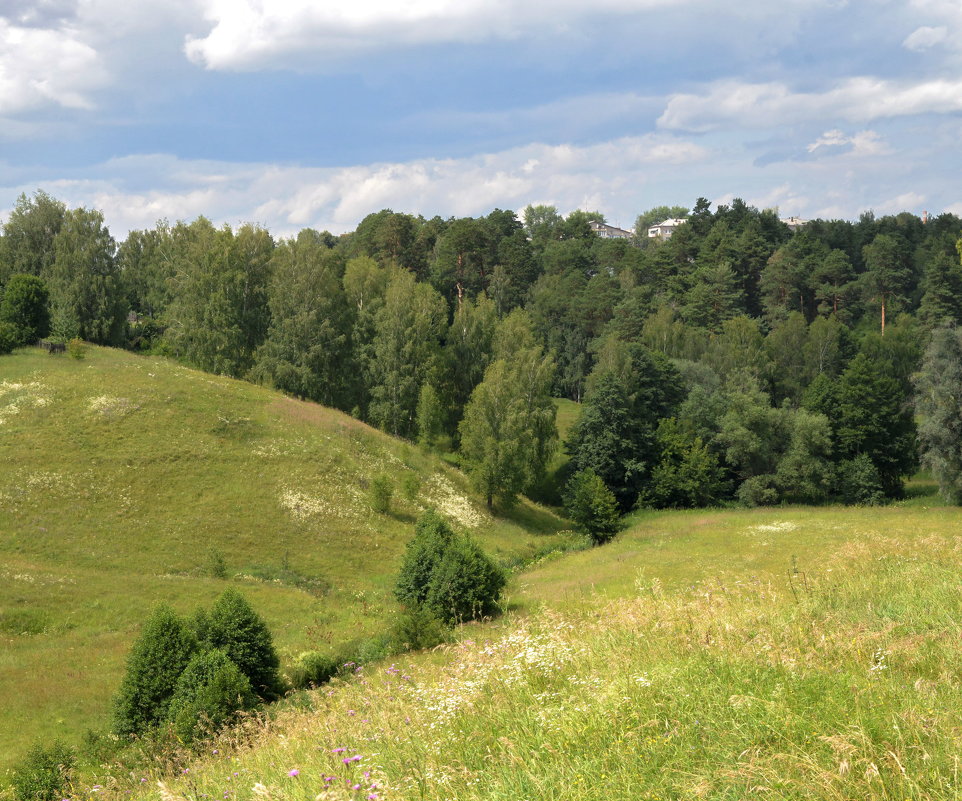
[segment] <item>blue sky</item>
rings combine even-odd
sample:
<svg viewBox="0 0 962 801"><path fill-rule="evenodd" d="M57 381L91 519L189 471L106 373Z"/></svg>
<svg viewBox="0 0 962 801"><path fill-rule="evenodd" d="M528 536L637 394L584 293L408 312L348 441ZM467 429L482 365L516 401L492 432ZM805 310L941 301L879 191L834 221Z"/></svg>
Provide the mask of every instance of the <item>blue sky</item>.
<svg viewBox="0 0 962 801"><path fill-rule="evenodd" d="M962 212L962 1L945 0L743 0L735 5L715 0L526 0L356 0L341 3L279 0L0 0L0 218L4 218L20 193L43 189L70 204L100 208L118 239L129 230L204 214L218 223L258 222L281 236L307 226L350 231L365 214L385 208L433 216L487 214L493 207L520 209L530 202L601 210L611 222L630 227L638 213L659 204L691 206L699 195L719 204L738 196L759 207L778 207L783 216L856 218L862 211Z"/></svg>

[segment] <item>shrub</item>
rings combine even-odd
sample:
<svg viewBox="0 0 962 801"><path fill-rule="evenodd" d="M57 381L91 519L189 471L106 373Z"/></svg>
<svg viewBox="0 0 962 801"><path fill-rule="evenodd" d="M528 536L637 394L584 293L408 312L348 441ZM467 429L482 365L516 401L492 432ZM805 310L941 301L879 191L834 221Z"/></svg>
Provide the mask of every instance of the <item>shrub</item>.
<svg viewBox="0 0 962 801"><path fill-rule="evenodd" d="M414 537L407 544L395 588L395 596L401 603L414 606L425 602L432 573L441 556L454 540L454 532L442 517L432 510L428 510L417 520Z"/></svg>
<svg viewBox="0 0 962 801"><path fill-rule="evenodd" d="M660 420L657 437L661 455L659 462L652 472L650 483L643 495L639 497L639 506L682 508L707 506L717 502L726 492L726 483L718 459L688 425L673 418Z"/></svg>
<svg viewBox="0 0 962 801"><path fill-rule="evenodd" d="M320 686L345 671L344 663L350 661L341 653L327 654L316 651L309 651L299 655L291 671L290 680L293 687L297 689L303 689Z"/></svg>
<svg viewBox="0 0 962 801"><path fill-rule="evenodd" d="M420 650L432 648L446 641L448 637L448 629L443 622L436 617L430 609L422 605L417 605L401 613L395 621L390 632L391 650L395 653L401 653L411 650Z"/></svg>
<svg viewBox="0 0 962 801"><path fill-rule="evenodd" d="M493 613L506 581L505 573L488 558L474 542L466 538L457 538L443 553L432 571L424 604L439 620L451 624L479 618Z"/></svg>
<svg viewBox="0 0 962 801"><path fill-rule="evenodd" d="M17 328L13 324L6 322L0 322L0 355L5 355L11 353L15 347L19 345L19 336Z"/></svg>
<svg viewBox="0 0 962 801"><path fill-rule="evenodd" d="M69 355L76 360L80 360L86 357L87 346L83 340L78 337L72 337L67 344L67 350Z"/></svg>
<svg viewBox="0 0 962 801"><path fill-rule="evenodd" d="M369 496L371 507L375 512L382 514L386 514L390 509L391 500L393 495L393 486L389 477L383 474L377 476L371 481L369 489Z"/></svg>
<svg viewBox="0 0 962 801"><path fill-rule="evenodd" d="M780 501L775 476L770 474L764 474L747 478L739 488L737 494L739 500L748 507L767 506L775 505Z"/></svg>
<svg viewBox="0 0 962 801"><path fill-rule="evenodd" d="M14 767L12 782L15 797L20 801L53 801L67 796L74 764L74 754L70 748L60 742L55 742L49 749L38 743L29 750L21 762Z"/></svg>
<svg viewBox="0 0 962 801"><path fill-rule="evenodd" d="M880 473L875 465L867 454L861 454L853 459L840 462L838 469L838 492L844 503L851 505L879 505L885 503L886 497Z"/></svg>
<svg viewBox="0 0 962 801"><path fill-rule="evenodd" d="M214 649L194 656L178 680L169 710L169 718L175 731L182 740L189 743L207 734L212 734L235 718L238 712L255 708L258 702L249 680L222 650Z"/></svg>
<svg viewBox="0 0 962 801"><path fill-rule="evenodd" d="M278 670L279 660L266 624L234 588L228 588L217 600L206 617L206 641L213 648L223 650L249 680L252 687L257 694L267 700L275 699L284 691Z"/></svg>
<svg viewBox="0 0 962 801"><path fill-rule="evenodd" d="M475 543L454 533L448 524L434 511L427 511L417 522L414 536L407 546L395 588L395 597L412 609L422 605L435 617L444 623L454 623L492 613L506 581L504 572L491 561Z"/></svg>
<svg viewBox="0 0 962 801"><path fill-rule="evenodd" d="M401 488L403 496L410 501L416 501L421 488L421 477L415 472L410 472L405 472L401 481Z"/></svg>
<svg viewBox="0 0 962 801"><path fill-rule="evenodd" d="M188 626L166 604L157 607L145 624L139 639L134 644L128 659L126 672L114 704L114 731L121 736L142 735L167 718L168 709L178 679L198 648L197 639Z"/></svg>
<svg viewBox="0 0 962 801"><path fill-rule="evenodd" d="M611 539L619 528L619 511L615 497L595 471L589 468L575 473L567 484L564 497L566 512L579 530L588 535L595 544L601 544Z"/></svg>
<svg viewBox="0 0 962 801"><path fill-rule="evenodd" d="M37 276L25 274L15 274L9 279L0 304L0 321L13 325L17 333L17 344L32 343L48 335L50 326L50 317L48 308L49 294L44 281Z"/></svg>

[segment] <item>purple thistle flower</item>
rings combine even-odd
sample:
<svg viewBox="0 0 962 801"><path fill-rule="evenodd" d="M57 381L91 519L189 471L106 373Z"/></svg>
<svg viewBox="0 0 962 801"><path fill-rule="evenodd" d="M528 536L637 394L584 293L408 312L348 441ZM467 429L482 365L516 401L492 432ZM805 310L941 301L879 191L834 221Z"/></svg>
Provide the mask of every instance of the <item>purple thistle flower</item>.
<svg viewBox="0 0 962 801"><path fill-rule="evenodd" d="M288 776L291 777L295 778L300 775L300 771L297 769L293 769L288 772Z"/></svg>
<svg viewBox="0 0 962 801"><path fill-rule="evenodd" d="M332 749L332 753L342 753L348 750L344 747L340 747L338 748Z"/></svg>

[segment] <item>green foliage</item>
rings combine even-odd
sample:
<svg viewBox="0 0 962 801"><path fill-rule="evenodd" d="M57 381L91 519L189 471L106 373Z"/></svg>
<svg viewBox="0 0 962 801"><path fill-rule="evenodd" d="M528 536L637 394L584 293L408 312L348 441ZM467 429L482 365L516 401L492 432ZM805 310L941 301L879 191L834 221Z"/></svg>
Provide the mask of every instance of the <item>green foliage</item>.
<svg viewBox="0 0 962 801"><path fill-rule="evenodd" d="M835 478L832 460L833 450L831 426L826 416L803 410L794 410L791 415L792 434L787 450L778 463L776 471L776 482L780 490L782 500L792 503L817 504L826 501L832 492Z"/></svg>
<svg viewBox="0 0 962 801"><path fill-rule="evenodd" d="M429 284L417 283L411 273L398 270L393 272L386 290L383 304L374 315L374 332L366 362L370 396L369 417L380 428L394 435L408 437L414 432L416 413L422 385L427 381L440 357L440 342L446 326L447 310L443 299Z"/></svg>
<svg viewBox="0 0 962 801"><path fill-rule="evenodd" d="M837 479L837 492L844 503L851 505L873 506L883 504L887 498L882 477L878 469L868 454L863 453L851 459L842 461L838 466Z"/></svg>
<svg viewBox="0 0 962 801"><path fill-rule="evenodd" d="M16 326L11 323L0 321L0 355L5 355L10 353L18 346L20 338L20 333Z"/></svg>
<svg viewBox="0 0 962 801"><path fill-rule="evenodd" d="M953 326L936 329L926 351L921 370L915 377L916 397L916 410L921 419L918 432L923 464L930 468L939 485L942 496L951 503L962 504L962 392L962 333Z"/></svg>
<svg viewBox="0 0 962 801"><path fill-rule="evenodd" d="M677 370L662 355L652 355L641 346L609 341L599 354L597 365L590 378L581 416L573 428L566 444L575 471L591 468L613 492L623 512L632 507L659 459L656 435L658 420L671 415L683 395L681 380Z"/></svg>
<svg viewBox="0 0 962 801"><path fill-rule="evenodd" d="M431 573L424 604L438 619L445 623L452 624L480 618L494 613L506 580L505 574L481 549L476 543L465 537L455 539L440 556Z"/></svg>
<svg viewBox="0 0 962 801"><path fill-rule="evenodd" d="M268 287L268 301L270 309L270 325L264 342L257 351L257 364L253 375L290 394L340 408L350 408L355 385L347 377L358 370L351 357L349 308L341 280L344 268L343 257L327 247L320 233L306 228L296 238L279 243L270 260L271 277Z"/></svg>
<svg viewBox="0 0 962 801"><path fill-rule="evenodd" d="M906 399L906 392L892 373L892 367L884 360L870 359L862 352L851 363L838 383L838 407L834 414L834 424L839 452L842 457L852 459L861 455L867 456L877 468L885 494L889 497L900 497L902 492L902 479L913 472L917 464L915 448L915 423Z"/></svg>
<svg viewBox="0 0 962 801"><path fill-rule="evenodd" d="M212 649L195 655L185 668L178 680L170 705L168 716L175 731L182 740L189 743L202 736L212 734L236 718L238 712L255 708L258 700L247 677L223 650Z"/></svg>
<svg viewBox="0 0 962 801"><path fill-rule="evenodd" d="M175 273L171 283L176 289L166 313L169 323L165 336L165 344L172 353L187 363L209 372L234 376L244 376L254 364L257 350L265 338L270 320L270 308L267 302L273 240L265 230L249 225L242 226L235 234L228 226L218 229L201 216L177 236L172 257L175 261Z"/></svg>
<svg viewBox="0 0 962 801"><path fill-rule="evenodd" d="M34 745L14 768L12 783L14 797L19 801L52 801L69 796L75 760L74 751L61 742L55 742L48 748L39 743Z"/></svg>
<svg viewBox="0 0 962 801"><path fill-rule="evenodd" d="M432 574L443 552L448 549L455 538L454 532L444 519L434 510L428 510L416 521L414 537L407 544L395 586L394 595L401 603L412 607L424 603Z"/></svg>
<svg viewBox="0 0 962 801"><path fill-rule="evenodd" d="M195 636L181 618L165 605L157 607L144 625L141 635L132 647L127 662L127 669L114 704L114 732L123 737L144 735L167 717L171 698L180 675L197 650L198 644Z"/></svg>
<svg viewBox="0 0 962 801"><path fill-rule="evenodd" d="M67 211L61 228L53 242L55 257L46 280L49 288L54 332L67 338L78 337L100 344L117 345L123 343L127 310L121 276L114 257L116 245L104 223L103 215L99 211L79 208Z"/></svg>
<svg viewBox="0 0 962 801"><path fill-rule="evenodd" d="M418 473L413 471L407 471L402 475L401 482L401 492L405 499L409 501L416 501L421 489L421 479Z"/></svg>
<svg viewBox="0 0 962 801"><path fill-rule="evenodd" d="M213 578L224 580L228 578L229 572L226 560L222 552L215 548L208 549L205 572Z"/></svg>
<svg viewBox="0 0 962 801"><path fill-rule="evenodd" d="M292 687L296 689L304 689L321 686L345 671L344 664L346 657L340 652L332 654L315 651L309 651L299 655L291 669L289 677Z"/></svg>
<svg viewBox="0 0 962 801"><path fill-rule="evenodd" d="M66 209L65 204L39 190L30 198L21 193L3 226L4 264L0 264L0 283L6 283L6 277L15 274L30 274L46 279L54 261L54 241L63 225Z"/></svg>
<svg viewBox="0 0 962 801"><path fill-rule="evenodd" d="M415 605L407 608L399 614L393 623L389 635L392 651L399 653L433 648L447 641L449 637L449 628L425 605Z"/></svg>
<svg viewBox="0 0 962 801"><path fill-rule="evenodd" d="M619 529L619 512L617 503L613 494L605 485L602 479L589 468L573 474L566 487L564 501L566 514L575 523L577 528L584 533L596 544L602 544L612 538Z"/></svg>
<svg viewBox="0 0 962 801"><path fill-rule="evenodd" d="M442 430L444 418L444 410L433 386L429 383L424 383L421 388L419 395L416 413L417 442L423 447L430 449L434 447Z"/></svg>
<svg viewBox="0 0 962 801"><path fill-rule="evenodd" d="M83 340L78 337L73 337L67 344L67 351L71 358L78 360L84 359L86 355L87 347Z"/></svg>
<svg viewBox="0 0 962 801"><path fill-rule="evenodd" d="M722 469L717 457L688 426L674 418L660 420L657 436L657 441L661 456L658 464L652 473L650 482L639 499L641 504L657 507L684 508L708 506L717 502L724 496L727 486Z"/></svg>
<svg viewBox="0 0 962 801"><path fill-rule="evenodd" d="M50 327L49 294L45 282L37 276L25 274L18 274L11 277L4 288L0 305L0 321L13 325L17 332L18 344L31 344L48 335Z"/></svg>
<svg viewBox="0 0 962 801"><path fill-rule="evenodd" d="M369 488L369 500L372 510L380 514L385 514L389 512L394 489L390 477L384 474L379 474L371 480Z"/></svg>
<svg viewBox="0 0 962 801"><path fill-rule="evenodd" d="M542 476L555 447L557 436L555 425L556 408L549 395L554 373L554 362L536 345L524 346L531 337L525 314L514 312L501 324L494 353L504 352L505 356L494 361L485 372L484 380L474 389L460 426L462 465L476 487L485 497L490 508L495 496L510 505L519 493L531 486Z"/></svg>
<svg viewBox="0 0 962 801"><path fill-rule="evenodd" d="M236 589L228 588L215 602L207 616L207 633L206 642L213 648L222 650L250 681L251 686L258 695L266 700L273 700L283 693L283 685L278 671L279 659L274 647L271 635L265 623Z"/></svg>
<svg viewBox="0 0 962 801"><path fill-rule="evenodd" d="M396 583L395 594L399 601L411 608L423 605L435 617L445 623L457 623L492 613L506 581L503 571L490 560L473 541L455 534L445 521L433 511L429 511L420 518L416 526L414 538L409 542Z"/></svg>
<svg viewBox="0 0 962 801"><path fill-rule="evenodd" d="M779 494L776 476L769 474L762 474L749 477L738 487L737 496L739 501L749 507L768 506L777 504L779 500Z"/></svg>

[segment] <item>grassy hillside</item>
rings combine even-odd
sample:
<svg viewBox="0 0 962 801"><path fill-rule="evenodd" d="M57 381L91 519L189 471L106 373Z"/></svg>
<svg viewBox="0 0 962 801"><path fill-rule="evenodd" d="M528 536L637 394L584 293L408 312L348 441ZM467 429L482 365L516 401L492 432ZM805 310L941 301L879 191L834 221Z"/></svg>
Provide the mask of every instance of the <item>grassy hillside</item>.
<svg viewBox="0 0 962 801"><path fill-rule="evenodd" d="M468 492L462 476L414 447L388 437L342 414L241 382L207 375L161 360L93 347L82 362L29 349L0 358L0 551L0 768L6 767L37 737L75 739L106 722L110 698L120 681L127 649L153 604L164 600L185 613L212 601L230 582L239 587L266 619L287 658L306 649L320 649L377 631L395 611L390 592L396 565L419 511L435 505L503 560L525 559L554 541L561 521L539 507L521 505L511 520L492 517ZM379 473L389 476L396 488L390 515L371 512L367 483Z"/></svg>
<svg viewBox="0 0 962 801"><path fill-rule="evenodd" d="M241 748L223 742L176 764L183 773L158 788L155 776L143 776L146 798L329 799L651 799L945 799L961 797L958 756L962 741L962 681L959 670L962 605L962 540L957 536L959 513L923 496L908 504L882 509L815 509L645 514L611 546L562 557L524 575L515 590L516 614L465 630L462 642L444 653L413 655L316 694L312 711L290 710L266 727L254 726Z"/></svg>

